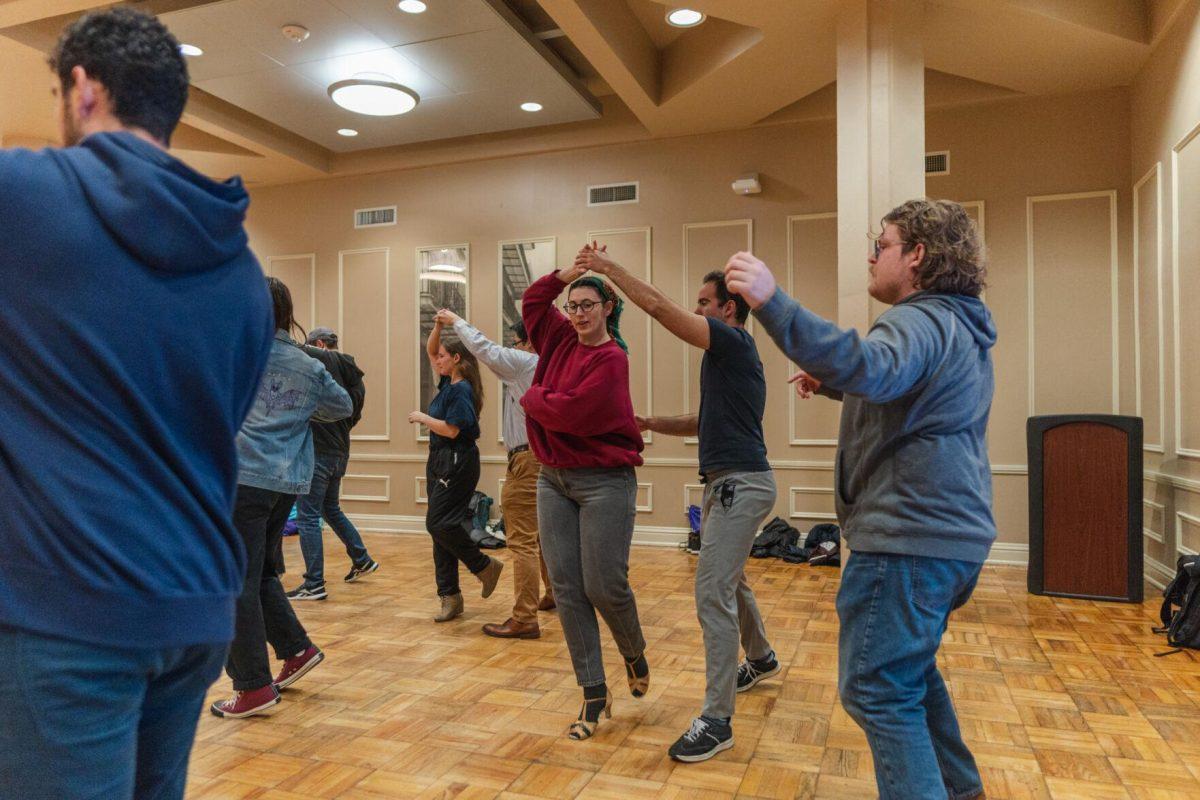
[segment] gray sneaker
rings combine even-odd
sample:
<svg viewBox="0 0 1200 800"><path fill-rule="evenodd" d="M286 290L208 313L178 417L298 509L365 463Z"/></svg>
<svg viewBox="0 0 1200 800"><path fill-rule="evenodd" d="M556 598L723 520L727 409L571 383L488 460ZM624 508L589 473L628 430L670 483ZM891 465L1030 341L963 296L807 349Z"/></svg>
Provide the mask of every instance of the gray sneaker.
<svg viewBox="0 0 1200 800"><path fill-rule="evenodd" d="M323 600L327 599L327 593L324 584L317 587L311 587L303 585L285 594L291 600Z"/></svg>

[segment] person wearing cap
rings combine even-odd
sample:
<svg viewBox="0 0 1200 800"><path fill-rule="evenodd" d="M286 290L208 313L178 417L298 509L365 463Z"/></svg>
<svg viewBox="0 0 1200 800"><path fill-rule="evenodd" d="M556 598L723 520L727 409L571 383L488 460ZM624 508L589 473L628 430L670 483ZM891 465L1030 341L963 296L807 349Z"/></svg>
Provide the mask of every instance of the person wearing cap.
<svg viewBox="0 0 1200 800"><path fill-rule="evenodd" d="M364 372L356 365L353 357L338 350L338 336L330 327L316 327L308 334L305 352L322 363L340 386L350 395L354 409L348 418L334 422L313 422L314 468L310 491L297 500L297 526L305 569L303 584L287 594L292 600L325 600L326 596L321 518L326 521L341 541L351 562L351 569L342 580L349 583L378 569L379 565L369 554L357 529L340 509L340 487L347 468L350 446L350 431L360 419L365 400Z"/></svg>
<svg viewBox="0 0 1200 800"><path fill-rule="evenodd" d="M495 343L452 311L443 308L436 317L444 324L452 326L455 333L472 354L491 369L504 384L503 438L508 451L508 465L501 495L507 544L512 555L514 574L514 604L511 616L504 623L488 623L483 626L483 633L500 638L537 638L541 635L536 611L553 609L555 605L545 564L541 557L538 534L537 503L537 483L541 466L529 447L525 414L519 400L531 386L538 361L521 320L510 328L516 339L514 347L504 347ZM539 574L546 593L539 602Z"/></svg>

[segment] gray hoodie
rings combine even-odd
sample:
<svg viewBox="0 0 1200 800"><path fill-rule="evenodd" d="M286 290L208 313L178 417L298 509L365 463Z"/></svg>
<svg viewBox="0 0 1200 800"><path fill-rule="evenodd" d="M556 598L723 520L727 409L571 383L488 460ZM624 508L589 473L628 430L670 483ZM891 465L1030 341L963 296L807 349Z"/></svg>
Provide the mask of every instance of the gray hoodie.
<svg viewBox="0 0 1200 800"><path fill-rule="evenodd" d="M991 476L985 434L994 387L991 352L997 336L989 311L978 298L920 291L884 312L863 339L853 330L845 331L805 309L779 290L755 315L785 354L836 394L844 394L836 468L836 511L851 550L936 557L980 563L985 561L996 533L992 510Z"/></svg>

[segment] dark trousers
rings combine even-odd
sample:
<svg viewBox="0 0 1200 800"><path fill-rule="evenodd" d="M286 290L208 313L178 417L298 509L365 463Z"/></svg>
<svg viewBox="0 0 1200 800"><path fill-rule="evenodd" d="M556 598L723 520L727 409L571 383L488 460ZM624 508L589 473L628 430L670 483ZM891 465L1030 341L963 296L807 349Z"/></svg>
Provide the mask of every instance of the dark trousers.
<svg viewBox="0 0 1200 800"><path fill-rule="evenodd" d="M458 565L460 561L473 573L477 574L487 567L490 560L470 537L470 515L469 506L480 476L479 450L472 444L468 447L442 447L431 449L426 471L428 502L426 526L433 540L433 556L438 596L460 594Z"/></svg>
<svg viewBox="0 0 1200 800"><path fill-rule="evenodd" d="M153 798L157 800L180 800L184 795L187 765L205 692L218 676L226 648L223 643L174 648L109 647L0 626L0 776L0 798L28 800L108 800L112 798Z"/></svg>
<svg viewBox="0 0 1200 800"><path fill-rule="evenodd" d="M236 691L247 691L267 686L273 679L266 647L269 642L280 660L294 656L312 645L309 637L293 611L278 576L283 529L296 496L239 484L234 509L234 524L242 537L247 554L247 571L244 586L236 606L235 636L230 648L226 669Z"/></svg>

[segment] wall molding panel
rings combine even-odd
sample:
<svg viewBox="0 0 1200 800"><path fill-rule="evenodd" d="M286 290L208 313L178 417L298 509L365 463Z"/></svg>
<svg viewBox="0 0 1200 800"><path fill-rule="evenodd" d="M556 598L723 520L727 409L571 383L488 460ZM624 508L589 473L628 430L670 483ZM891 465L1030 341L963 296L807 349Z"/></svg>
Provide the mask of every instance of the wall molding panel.
<svg viewBox="0 0 1200 800"><path fill-rule="evenodd" d="M345 250L339 250L338 255L337 294L337 321L339 341L339 348L353 351L356 339L345 334L345 309L346 257L350 256L380 253L384 254L383 271L383 289L384 309L383 332L384 351L383 390L383 422L384 432L380 434L357 434L352 432L350 438L355 441L380 441L387 442L391 440L391 414L392 410L391 397L391 284L390 247L379 247Z"/></svg>
<svg viewBox="0 0 1200 800"><path fill-rule="evenodd" d="M1153 200L1155 211L1154 245L1155 255L1155 280L1154 284L1156 317L1154 327L1157 333L1157 359L1156 372L1158 383L1158 441L1154 443L1144 440L1143 449L1150 452L1163 453L1166 438L1165 427L1166 414L1165 401L1165 348L1163 300L1163 230L1161 161L1156 161L1154 165L1133 187L1133 219L1132 230L1134 342L1136 416L1143 416L1143 389L1141 345L1142 341L1140 311L1141 279L1140 246L1141 242L1140 211L1142 200L1142 189L1150 180L1154 180Z"/></svg>
<svg viewBox="0 0 1200 800"><path fill-rule="evenodd" d="M1200 459L1200 449L1184 447L1183 415L1182 411L1184 402L1182 383L1182 315L1187 310L1181 305L1180 277L1183 261L1180 255L1181 238L1180 231L1180 192L1179 165L1181 153L1200 136L1200 122L1172 147L1171 155L1172 229L1172 260L1174 377L1174 399L1175 449L1176 455Z"/></svg>
<svg viewBox="0 0 1200 800"><path fill-rule="evenodd" d="M343 492L340 496L342 500L355 501L391 503L390 485L391 479L389 475L375 475L346 473L343 478L343 488L346 481L382 481L383 485L382 493L376 494L348 493Z"/></svg>
<svg viewBox="0 0 1200 800"><path fill-rule="evenodd" d="M306 288L309 297L308 308L309 328L316 324L317 317L316 308L316 253L303 253L298 254L270 256L266 259L267 265L266 275L280 277L276 271L276 262L297 261L308 261L308 277L306 283ZM294 288L289 283L289 289Z"/></svg>
<svg viewBox="0 0 1200 800"><path fill-rule="evenodd" d="M600 241L608 237L619 235L644 234L644 244L645 274L641 277L648 283L653 284L653 235L651 226L626 227L588 231L585 236L587 242ZM654 412L653 380L654 376L653 363L653 320L647 313L645 325L647 348L645 356L645 410L642 416L652 416ZM642 434L644 443L650 443L654 440L652 432L646 431Z"/></svg>
<svg viewBox="0 0 1200 800"><path fill-rule="evenodd" d="M1100 198L1107 198L1109 202L1109 275L1111 362L1111 374L1110 407L1113 414L1119 413L1120 381L1119 355L1119 325L1120 309L1118 292L1119 288L1117 190L1102 190L1098 191L1032 196L1026 197L1027 299L1027 323L1028 417L1037 415L1036 396L1037 354L1036 331L1037 323L1035 298L1036 294L1035 235L1034 228L1035 206L1040 203L1057 203Z"/></svg>
<svg viewBox="0 0 1200 800"><path fill-rule="evenodd" d="M685 298L697 287L693 282L689 254L689 232L721 228L740 228L745 230L744 250L752 252L754 237L754 220L749 218L702 222L684 223L682 227L682 246L681 253L682 289ZM683 381L684 415L694 413L692 400L694 394L699 390L692 385L698 381L698 374L693 377L691 365L693 351L698 349L684 343L683 354ZM684 437L685 444L698 445L698 437ZM747 329L753 332L753 317L748 321ZM686 309L689 301L684 299L683 304ZM732 255L733 250L726 255Z"/></svg>
<svg viewBox="0 0 1200 800"><path fill-rule="evenodd" d="M1176 552L1178 556L1190 556L1200 554L1197 550L1186 545L1184 531L1185 525L1190 525L1200 530L1200 517L1181 511L1176 511L1175 516L1175 542Z"/></svg>

